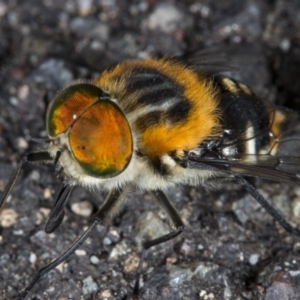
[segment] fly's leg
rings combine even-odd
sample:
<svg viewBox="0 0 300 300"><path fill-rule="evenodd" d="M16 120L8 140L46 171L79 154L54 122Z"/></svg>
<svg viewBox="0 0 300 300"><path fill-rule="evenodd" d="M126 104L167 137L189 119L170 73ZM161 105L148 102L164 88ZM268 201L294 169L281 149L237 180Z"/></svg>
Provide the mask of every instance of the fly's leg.
<svg viewBox="0 0 300 300"><path fill-rule="evenodd" d="M0 199L0 211L2 210L6 202L14 187L22 169L25 163L49 163L53 162L53 159L47 151L42 151L40 152L36 152L28 153L24 155L19 163L17 168L15 172L10 179Z"/></svg>
<svg viewBox="0 0 300 300"><path fill-rule="evenodd" d="M120 189L117 189L110 192L101 208L99 210L94 217L94 221L93 222L84 233L75 240L66 251L50 263L41 269L39 271L30 283L20 295L19 300L24 299L41 277L48 273L61 263L67 259L73 254L76 249L82 245L89 235L90 233L97 225L102 223L104 219L111 217L119 207L120 203L124 200L125 193Z"/></svg>
<svg viewBox="0 0 300 300"><path fill-rule="evenodd" d="M176 210L170 202L166 195L162 191L158 190L153 192L153 194L162 208L170 219L172 228L173 230L169 233L158 238L151 240L145 241L143 244L143 249L139 263L137 271L135 284L133 292L134 295L138 295L139 291L139 284L142 267L144 261L147 253L147 250L152 247L173 239L179 235L184 229L184 225L179 215Z"/></svg>
<svg viewBox="0 0 300 300"><path fill-rule="evenodd" d="M274 219L276 221L289 233L295 235L300 236L300 230L288 223L275 207L270 204L257 190L254 186L250 184L248 180L241 176L235 176L235 181L240 184L244 186L245 188L252 196Z"/></svg>
<svg viewBox="0 0 300 300"><path fill-rule="evenodd" d="M74 187L75 186L69 186L64 183L62 186L56 201L53 207L45 227L45 232L49 234L50 233L54 232L60 225L63 219L65 214L64 207Z"/></svg>

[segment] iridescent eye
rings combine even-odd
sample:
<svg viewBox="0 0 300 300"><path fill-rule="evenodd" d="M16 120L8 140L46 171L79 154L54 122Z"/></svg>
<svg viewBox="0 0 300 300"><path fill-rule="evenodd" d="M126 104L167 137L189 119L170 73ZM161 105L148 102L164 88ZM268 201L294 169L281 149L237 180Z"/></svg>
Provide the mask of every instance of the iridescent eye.
<svg viewBox="0 0 300 300"><path fill-rule="evenodd" d="M99 88L91 84L82 83L73 85L64 90L57 95L49 106L47 114L47 127L49 136L54 137L70 129L68 134L69 140L69 145L73 156L84 171L86 173L91 176L100 178L113 177L121 173L128 165L132 157L133 147L131 131L126 118L120 108L113 102L107 99L107 95Z"/></svg>
<svg viewBox="0 0 300 300"><path fill-rule="evenodd" d="M98 87L88 83L78 83L80 84L75 84L68 87L57 94L50 104L47 111L47 129L49 136L54 137L66 131L83 112L94 103L98 100L106 96L106 94Z"/></svg>
<svg viewBox="0 0 300 300"><path fill-rule="evenodd" d="M111 101L98 101L85 111L72 126L69 135L69 143L73 154L77 161L85 172L91 176L100 177L112 177L117 175L125 169L129 163L131 158L133 149L131 131L128 123L124 115L117 105Z"/></svg>

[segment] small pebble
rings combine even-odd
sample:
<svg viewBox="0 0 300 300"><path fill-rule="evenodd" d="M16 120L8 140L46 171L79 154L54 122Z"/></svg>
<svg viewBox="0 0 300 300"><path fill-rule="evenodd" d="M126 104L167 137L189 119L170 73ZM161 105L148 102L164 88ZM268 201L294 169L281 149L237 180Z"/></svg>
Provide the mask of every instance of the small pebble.
<svg viewBox="0 0 300 300"><path fill-rule="evenodd" d="M254 254L250 255L249 259L249 263L252 265L256 265L258 263L259 259L259 255L257 254Z"/></svg>
<svg viewBox="0 0 300 300"><path fill-rule="evenodd" d="M35 263L37 259L37 255L35 253L31 252L29 257L29 261L31 264L35 264Z"/></svg>
<svg viewBox="0 0 300 300"><path fill-rule="evenodd" d="M182 12L173 5L169 4L171 5L158 5L149 16L147 20L146 21L146 26L151 30L160 30L166 33L170 34L176 30L180 28L178 24L182 24L184 19L184 16Z"/></svg>
<svg viewBox="0 0 300 300"><path fill-rule="evenodd" d="M205 247L201 244L198 244L197 249L199 250L203 250L204 248Z"/></svg>
<svg viewBox="0 0 300 300"><path fill-rule="evenodd" d="M50 199L52 196L51 189L49 188L45 188L44 191L44 199Z"/></svg>
<svg viewBox="0 0 300 300"><path fill-rule="evenodd" d="M62 273L64 268L67 266L67 263L63 262L62 263L58 265L55 269L61 272Z"/></svg>
<svg viewBox="0 0 300 300"><path fill-rule="evenodd" d="M23 235L23 233L24 233L22 229L18 229L20 230L13 230L13 234L16 235L21 236L19 235Z"/></svg>
<svg viewBox="0 0 300 300"><path fill-rule="evenodd" d="M18 139L17 137L17 146L18 148L23 150L24 148L25 150L28 149L29 145L28 146L28 141L24 138L23 137L19 137Z"/></svg>
<svg viewBox="0 0 300 300"><path fill-rule="evenodd" d="M106 236L103 240L103 244L108 246L109 245L113 244L112 243L112 241L107 237Z"/></svg>
<svg viewBox="0 0 300 300"><path fill-rule="evenodd" d="M37 170L33 170L30 174L30 179L34 180L35 181L39 181L40 179L40 172Z"/></svg>
<svg viewBox="0 0 300 300"><path fill-rule="evenodd" d="M112 295L111 291L107 289L108 290L104 290L101 294L101 295L103 298L107 298L112 297Z"/></svg>
<svg viewBox="0 0 300 300"><path fill-rule="evenodd" d="M16 106L18 106L19 102L18 98L14 96L10 96L12 97L9 97L9 101L11 105Z"/></svg>
<svg viewBox="0 0 300 300"><path fill-rule="evenodd" d="M91 216L93 211L93 206L91 202L87 201L80 201L82 202L73 203L71 206L71 208L72 212L79 216L85 217L87 218Z"/></svg>
<svg viewBox="0 0 300 300"><path fill-rule="evenodd" d="M6 228L10 227L16 223L18 215L15 210L11 209L3 209L1 213L0 214L0 223L2 227Z"/></svg>
<svg viewBox="0 0 300 300"><path fill-rule="evenodd" d="M85 256L86 255L86 251L82 249L77 249L76 251L75 249L75 254L79 256Z"/></svg>
<svg viewBox="0 0 300 300"><path fill-rule="evenodd" d="M204 296L204 299L215 299L215 297L213 293L209 293L209 294Z"/></svg>
<svg viewBox="0 0 300 300"><path fill-rule="evenodd" d="M120 238L120 236L117 230L110 230L107 235L111 241L111 242L115 243L119 242Z"/></svg>
<svg viewBox="0 0 300 300"><path fill-rule="evenodd" d="M173 257L167 257L166 262L168 264L175 264L177 262L177 258Z"/></svg>
<svg viewBox="0 0 300 300"><path fill-rule="evenodd" d="M295 276L299 276L300 274L300 270L293 270L289 271L290 276L295 277Z"/></svg>
<svg viewBox="0 0 300 300"><path fill-rule="evenodd" d="M8 5L7 5L2 2L0 2L0 17L2 17L7 13L8 9Z"/></svg>
<svg viewBox="0 0 300 300"><path fill-rule="evenodd" d="M17 95L20 100L23 100L27 98L29 94L29 86L27 85L23 85L19 87L17 91Z"/></svg>
<svg viewBox="0 0 300 300"><path fill-rule="evenodd" d="M78 10L80 16L85 17L87 16L92 12L93 8L93 1L91 0L77 0Z"/></svg>
<svg viewBox="0 0 300 300"><path fill-rule="evenodd" d="M94 255L90 257L90 262L95 265L97 265L99 262L100 261L98 257Z"/></svg>
<svg viewBox="0 0 300 300"><path fill-rule="evenodd" d="M110 253L109 258L110 262L112 260L118 260L121 256L126 255L129 251L130 253L130 248L128 248L128 246L125 242L121 242L114 247Z"/></svg>
<svg viewBox="0 0 300 300"><path fill-rule="evenodd" d="M125 261L124 270L127 273L131 273L137 270L140 259L137 255L133 254L131 255L129 255Z"/></svg>
<svg viewBox="0 0 300 300"><path fill-rule="evenodd" d="M97 291L98 290L98 286L96 282L95 282L91 276L89 276L83 280L83 284L82 291L84 295L89 294L90 294Z"/></svg>
<svg viewBox="0 0 300 300"><path fill-rule="evenodd" d="M183 243L181 245L179 250L180 254L185 255L185 256L189 254L193 249L191 245L192 243L192 241L188 240L185 239Z"/></svg>

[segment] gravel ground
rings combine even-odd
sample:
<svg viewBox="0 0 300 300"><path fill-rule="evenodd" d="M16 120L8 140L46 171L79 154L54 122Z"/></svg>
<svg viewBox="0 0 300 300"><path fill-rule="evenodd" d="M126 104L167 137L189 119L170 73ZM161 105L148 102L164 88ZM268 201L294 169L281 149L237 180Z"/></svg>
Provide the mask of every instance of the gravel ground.
<svg viewBox="0 0 300 300"><path fill-rule="evenodd" d="M76 79L93 78L107 67L128 58L181 55L192 49L233 44L255 50L253 57L242 62L240 72L232 75L251 86L256 93L274 102L297 109L300 101L300 2L296 0L232 0L222 1L204 0L200 1L160 0L137 1L131 0L69 0L65 1L47 0L30 0L26 1L0 0L0 191L4 189L8 178L23 154L37 147L35 143L27 140L26 136L45 137L45 113L48 102L58 89ZM203 188L180 187L168 191L169 196L182 215L187 228L180 237L150 250L144 266L140 299L263 299L267 300L300 299L300 240L288 234L273 222L272 218L238 185L225 185L210 191ZM70 197L63 223L55 233L48 235L44 232L44 225L61 183L50 166L26 166L1 216L0 227L0 299L13 299L30 281L39 269L61 253L90 223L91 215L101 203L105 195L77 188ZM131 195L121 213L111 222L110 227L98 226L85 243L71 258L41 279L29 295L27 299L130 299L143 237L167 232L168 228L165 218L152 199L151 194L136 192ZM280 210L291 223L300 226L300 188L257 180L257 189Z"/></svg>

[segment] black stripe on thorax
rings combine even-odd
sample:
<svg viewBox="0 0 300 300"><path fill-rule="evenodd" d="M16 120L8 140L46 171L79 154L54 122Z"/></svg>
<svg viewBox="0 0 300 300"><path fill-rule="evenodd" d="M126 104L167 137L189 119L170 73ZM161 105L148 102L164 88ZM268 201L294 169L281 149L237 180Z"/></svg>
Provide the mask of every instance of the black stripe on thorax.
<svg viewBox="0 0 300 300"><path fill-rule="evenodd" d="M139 118L137 119L136 124L137 128L142 131L146 130L148 128L153 128L153 127L161 125L164 122L165 118L165 113L162 111L153 111L143 115Z"/></svg>
<svg viewBox="0 0 300 300"><path fill-rule="evenodd" d="M146 88L153 85L161 85L165 83L166 79L166 77L156 70L155 69L143 68L136 68L131 72L130 77L126 85L126 88L131 92L145 88Z"/></svg>
<svg viewBox="0 0 300 300"><path fill-rule="evenodd" d="M132 110L139 106L152 105L163 105L167 101L176 101L183 98L183 89L180 85L176 83L170 78L164 75L157 70L153 68L136 68L131 71L130 75L127 80L126 85L126 90L128 95L136 93L140 95L135 99L135 103L132 103L131 108Z"/></svg>
<svg viewBox="0 0 300 300"><path fill-rule="evenodd" d="M159 126L165 122L172 123L183 121L187 118L193 105L183 96L184 88L180 85L154 68L136 68L131 71L126 83L127 95L131 93L138 93L138 95L134 101L131 100L130 106L125 107L127 112L132 111L138 107L149 107L149 112L147 112L137 120L137 126L142 130L151 127ZM132 100L135 97L131 97Z"/></svg>
<svg viewBox="0 0 300 300"><path fill-rule="evenodd" d="M180 101L170 108L166 113L166 117L170 122L175 123L182 121L184 121L188 116L192 107L192 104L188 101Z"/></svg>

